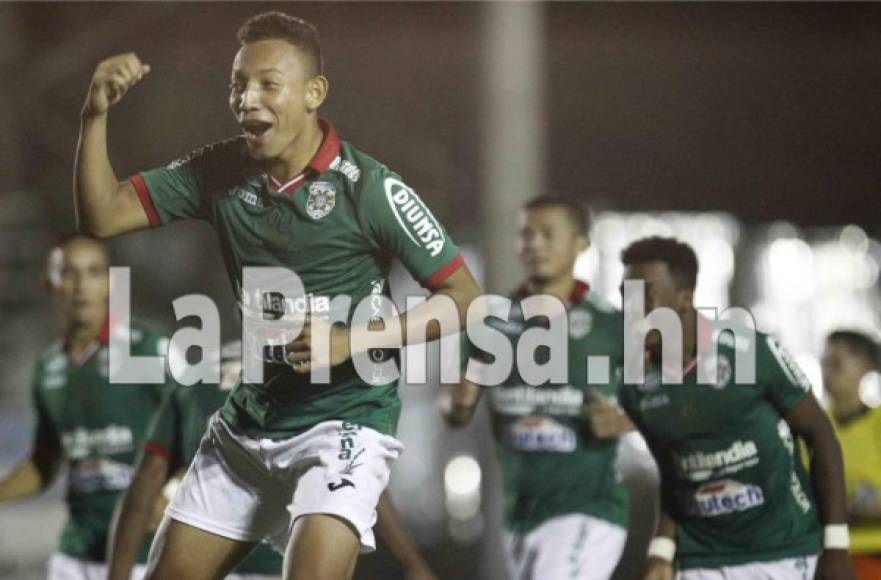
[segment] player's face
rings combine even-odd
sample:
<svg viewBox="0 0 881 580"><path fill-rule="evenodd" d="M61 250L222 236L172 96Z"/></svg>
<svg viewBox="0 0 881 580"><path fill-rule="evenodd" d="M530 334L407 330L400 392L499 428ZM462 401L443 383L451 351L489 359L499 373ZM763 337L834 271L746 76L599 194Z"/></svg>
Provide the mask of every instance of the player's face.
<svg viewBox="0 0 881 580"><path fill-rule="evenodd" d="M824 388L834 398L850 397L859 393L860 381L869 369L863 360L849 349L846 345L836 341L829 341L826 345L821 361Z"/></svg>
<svg viewBox="0 0 881 580"><path fill-rule="evenodd" d="M518 239L518 254L528 279L542 283L554 280L571 274L579 254L588 248L588 241L584 236L580 235L564 207L550 206L521 211L520 222L520 231Z"/></svg>
<svg viewBox="0 0 881 580"><path fill-rule="evenodd" d="M78 239L53 250L49 260L48 273L50 287L54 295L61 317L67 324L96 324L106 315L109 290L108 262L106 253L101 245L92 240Z"/></svg>
<svg viewBox="0 0 881 580"><path fill-rule="evenodd" d="M268 160L283 158L293 147L309 117L323 101L324 94L316 94L316 79L321 79L320 84L324 82L322 77L311 77L308 60L296 47L283 40L266 40L246 44L240 49L233 62L229 102L233 113L246 139L249 152L255 159Z"/></svg>
<svg viewBox="0 0 881 580"><path fill-rule="evenodd" d="M656 308L663 307L669 308L675 311L681 320L686 312L692 307L692 300L693 292L689 289L683 289L667 265L662 260L628 265L625 270L624 280L642 281L644 285L644 309L646 315ZM646 337L646 345L650 348L661 345L661 335L656 331L650 331ZM633 298L625 295L624 300L626 301Z"/></svg>

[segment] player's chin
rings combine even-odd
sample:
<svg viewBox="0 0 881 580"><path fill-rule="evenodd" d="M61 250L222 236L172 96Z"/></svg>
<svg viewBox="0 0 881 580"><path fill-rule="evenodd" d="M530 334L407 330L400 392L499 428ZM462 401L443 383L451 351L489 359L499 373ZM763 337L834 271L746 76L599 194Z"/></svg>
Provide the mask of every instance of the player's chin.
<svg viewBox="0 0 881 580"><path fill-rule="evenodd" d="M250 141L246 141L249 154L253 159L258 160L264 160L272 158L272 155L269 154L265 145L261 143L255 143Z"/></svg>

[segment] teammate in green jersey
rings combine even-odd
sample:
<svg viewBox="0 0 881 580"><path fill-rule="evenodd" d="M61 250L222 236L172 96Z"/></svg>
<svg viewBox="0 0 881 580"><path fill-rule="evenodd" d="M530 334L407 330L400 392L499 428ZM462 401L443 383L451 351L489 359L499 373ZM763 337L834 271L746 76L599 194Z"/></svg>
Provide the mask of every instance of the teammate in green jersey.
<svg viewBox="0 0 881 580"><path fill-rule="evenodd" d="M58 551L49 559L49 580L73 579L94 580L106 577L105 550L114 504L130 483L136 455L152 413L157 409L166 387L162 385L114 385L109 382L108 355L110 334L124 329L110 326L108 315L108 257L102 244L94 239L78 236L63 241L51 251L48 266L48 285L55 300L64 338L51 346L35 364L32 393L36 416L36 426L31 454L0 481L0 502L37 495L50 485L63 464L69 465L66 499L69 515L62 532ZM142 328L133 326L131 349L134 355L164 355L167 340ZM135 577L142 577L149 543L141 542L136 548Z"/></svg>
<svg viewBox="0 0 881 580"><path fill-rule="evenodd" d="M568 318L568 383L531 386L522 377L518 366L501 385L487 388L503 482L507 559L512 577L549 580L610 578L625 546L628 511L627 491L616 469L618 438L599 437L592 429L586 408L592 400L604 405L618 396L618 382L609 371L623 364L623 323L619 312L572 275L576 259L588 246L588 213L577 202L561 197L545 196L526 204L521 214L518 251L527 279L516 293L508 321L488 320L515 346L536 319L524 319L519 301L527 297L546 293L565 302ZM470 420L483 389L466 379L452 390L445 415L450 423L458 426ZM588 357L605 357L605 372L594 376L587 366ZM472 346L470 355L482 360L484 353Z"/></svg>
<svg viewBox="0 0 881 580"><path fill-rule="evenodd" d="M117 55L97 65L83 110L75 176L77 214L81 228L100 236L111 236L191 217L209 221L217 233L229 273L244 312L268 302L274 315L310 312L310 325L275 358L284 364L266 365L263 384L240 382L211 426L189 471L168 510L151 553L153 578L218 578L233 568L257 541L267 538L288 553L286 574L300 579L351 578L358 553L372 550L376 506L401 445L393 436L400 407L395 380L363 380L351 361L367 353L366 347L352 348L349 337L362 335L364 326L329 325L320 318L330 315L331 298L349 296L353 305L376 294L388 295L387 274L395 257L434 294L425 302L389 322L426 330L429 341L441 335L439 319L449 320L451 308L460 328L469 303L481 293L454 243L415 192L387 167L342 141L331 124L317 115L327 93L317 32L313 25L277 12L251 17L239 32L241 47L233 62L229 102L242 136L208 146L164 167L119 182L108 159L106 134L108 110L151 70L134 54ZM305 294L273 302L246 284L243 266L282 267L297 274ZM308 377L314 361L316 368L332 367L330 385L313 385ZM313 337L330 333L330 350L312 349ZM395 339L373 343L373 348L396 347Z"/></svg>
<svg viewBox="0 0 881 580"><path fill-rule="evenodd" d="M148 429L142 455L136 467L131 485L119 503L111 536L108 580L127 580L135 563L137 552L157 503L170 498L179 482L183 472L195 456L203 434L212 414L221 408L241 373L241 342L225 344L221 350L221 381L219 385L201 384L179 388L165 396ZM402 525L385 491L378 505L377 533L401 564L408 580L436 580L409 533ZM261 543L237 566L234 573L226 576L227 580L260 580L279 577L282 567L282 557L267 544Z"/></svg>
<svg viewBox="0 0 881 580"><path fill-rule="evenodd" d="M689 246L673 239L656 237L636 241L622 252L626 281L633 280L645 283L645 311L666 307L676 314L682 327L684 371L682 385L661 382L660 334L652 330L645 339L648 353L644 383L623 386L620 402L646 439L661 472L661 518L649 551L647 580L661 580L675 577L681 580L772 578L776 580L849 580L854 577L849 560L841 453L829 421L814 397L806 377L778 342L766 334L738 332L736 339L709 320L699 326L699 315L692 304L698 269L697 257ZM734 374L735 360L752 346L755 353L755 379L753 384L736 384ZM812 454L810 480L797 457L797 439L802 438ZM704 364L718 369L714 384L702 384L697 381Z"/></svg>

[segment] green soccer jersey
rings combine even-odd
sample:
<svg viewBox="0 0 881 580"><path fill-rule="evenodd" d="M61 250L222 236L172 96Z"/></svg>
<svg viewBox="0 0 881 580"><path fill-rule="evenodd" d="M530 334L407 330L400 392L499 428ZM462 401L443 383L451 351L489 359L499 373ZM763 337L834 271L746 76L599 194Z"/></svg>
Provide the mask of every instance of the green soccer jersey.
<svg viewBox="0 0 881 580"><path fill-rule="evenodd" d="M163 168L141 173L130 178L154 227L179 219L197 218L209 221L218 235L228 273L243 310L266 304L243 290L243 266L282 267L294 272L303 281L305 296L291 297L282 305L288 311L300 309L319 316L329 314L331 300L338 296L351 296L353 310L361 299L377 293L389 295L387 278L393 259L398 258L414 277L429 288L440 283L464 262L454 242L412 189L393 171L340 139L330 124L322 119L323 143L304 173L285 184L276 183L261 164L250 157L243 137L205 147ZM263 384L241 384L235 389L223 411L225 420L250 435L285 437L299 433L324 420L352 421L391 435L395 430L400 409L395 380L372 381L372 385L358 377L350 360L332 369L330 385L311 385L308 376L295 375L286 365L266 365Z"/></svg>
<svg viewBox="0 0 881 580"><path fill-rule="evenodd" d="M821 528L810 482L798 458L795 438L783 416L810 392L810 385L801 370L775 339L760 333L755 334L756 371L754 384L735 384L733 373L736 351L748 355L748 339L738 335L736 347L732 334L716 332L700 341L702 352L707 352L712 340L718 339L718 355L705 354L685 372L682 385L662 384L659 364L647 363L645 383L639 386L625 385L620 401L648 442L659 466L663 483L662 504L676 521L677 564L681 569L729 566L815 554L821 550ZM697 383L697 364L718 367L717 382L709 385Z"/></svg>
<svg viewBox="0 0 881 580"><path fill-rule="evenodd" d="M613 399L617 397L619 386L614 372L607 373L611 378L588 381L588 357L604 357L609 369L622 365L623 330L621 314L596 294L590 293L584 283L578 282L569 302L568 384L527 385L516 368L503 384L487 388L503 482L503 508L506 527L517 532L528 532L553 517L576 513L586 514L623 526L627 524L628 494L616 468L618 441L593 438L583 407L589 401L588 390L592 388ZM524 321L518 300L525 295L518 292L507 323L490 317L486 323L501 331L515 348L520 336L531 326L542 323L538 317ZM471 346L474 358L486 359L485 354ZM541 362L541 349L536 350L536 360Z"/></svg>
<svg viewBox="0 0 881 580"><path fill-rule="evenodd" d="M182 386L166 394L147 431L144 448L145 452L159 455L169 459L172 472L188 467L195 456L211 415L222 407L233 385L225 381L220 385L198 384L187 387ZM280 575L282 566L282 557L266 543L261 543L237 567L235 572L241 574L253 574Z"/></svg>
<svg viewBox="0 0 881 580"><path fill-rule="evenodd" d="M99 338L82 359L74 360L68 356L62 342L55 343L37 361L34 372L33 396L36 413L35 447L56 449L69 466L66 498L69 516L61 535L59 551L77 559L104 562L108 533L115 504L130 482L137 453L151 416L169 387L164 385L110 384L108 375L109 335L106 325ZM131 352L133 356L166 354L167 340L132 323L131 334ZM150 543L149 537L142 547L138 562L145 562Z"/></svg>

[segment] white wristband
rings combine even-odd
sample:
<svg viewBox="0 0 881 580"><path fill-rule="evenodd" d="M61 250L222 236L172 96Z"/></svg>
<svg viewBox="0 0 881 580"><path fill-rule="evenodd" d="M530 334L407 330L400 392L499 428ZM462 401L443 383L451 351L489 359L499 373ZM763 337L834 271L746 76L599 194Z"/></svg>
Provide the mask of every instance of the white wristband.
<svg viewBox="0 0 881 580"><path fill-rule="evenodd" d="M824 549L836 549L845 550L849 549L850 545L849 530L847 524L838 524L834 525L827 525L824 529Z"/></svg>
<svg viewBox="0 0 881 580"><path fill-rule="evenodd" d="M671 563L673 562L676 550L676 543L671 539L663 536L653 538L650 543L648 549L648 557L656 557Z"/></svg>

